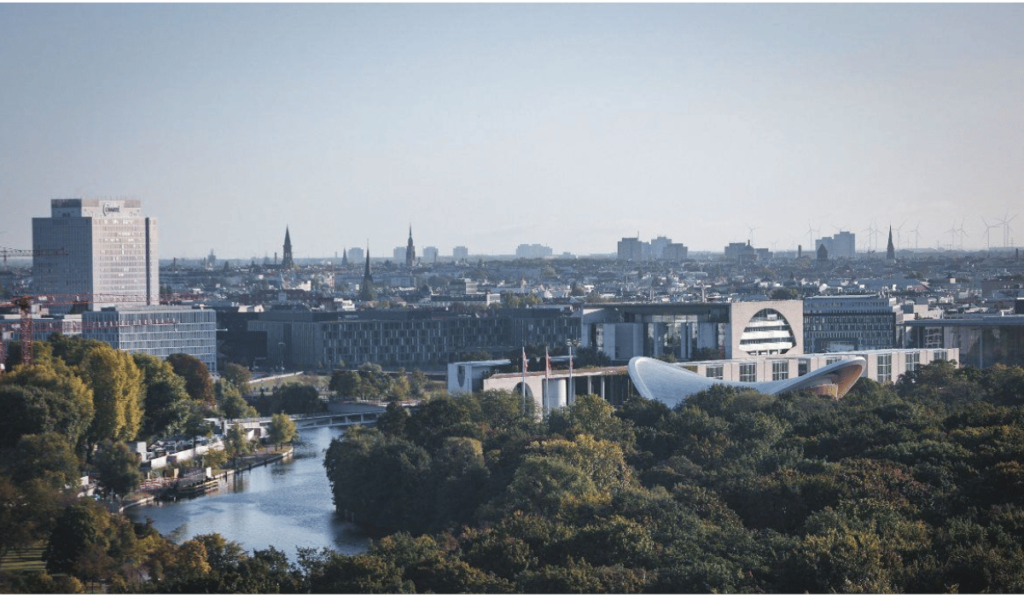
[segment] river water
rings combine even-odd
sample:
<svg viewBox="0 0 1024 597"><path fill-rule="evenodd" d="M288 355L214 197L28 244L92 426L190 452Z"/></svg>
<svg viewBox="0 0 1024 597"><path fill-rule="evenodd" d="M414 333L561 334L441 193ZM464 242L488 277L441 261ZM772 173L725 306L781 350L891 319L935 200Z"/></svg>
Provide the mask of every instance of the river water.
<svg viewBox="0 0 1024 597"><path fill-rule="evenodd" d="M296 562L298 547L329 548L349 555L364 552L368 547L368 538L357 526L336 517L329 484L323 464L324 453L333 438L340 435L343 431L327 428L302 430L292 458L238 474L233 479L221 480L218 490L199 497L174 502L129 508L125 513L134 521L143 522L149 517L159 532L179 543L203 534L218 533L226 539L240 544L247 552L272 546L286 553L291 561Z"/></svg>

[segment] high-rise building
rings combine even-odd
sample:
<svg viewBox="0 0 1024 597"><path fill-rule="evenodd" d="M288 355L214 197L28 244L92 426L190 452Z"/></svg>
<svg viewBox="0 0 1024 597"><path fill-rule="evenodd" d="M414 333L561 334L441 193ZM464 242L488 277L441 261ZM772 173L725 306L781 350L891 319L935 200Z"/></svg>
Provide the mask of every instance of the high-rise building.
<svg viewBox="0 0 1024 597"><path fill-rule="evenodd" d="M453 257L456 261L468 259L469 251L467 247L463 246L457 246L453 248Z"/></svg>
<svg viewBox="0 0 1024 597"><path fill-rule="evenodd" d="M816 247L824 246L827 252L829 258L834 258L853 259L855 255L855 234L845 231L840 231L834 235L816 240Z"/></svg>
<svg viewBox="0 0 1024 597"><path fill-rule="evenodd" d="M634 238L623 237L618 243L617 248L617 256L618 260L627 261L641 261L643 256L643 248L644 244L638 237Z"/></svg>
<svg viewBox="0 0 1024 597"><path fill-rule="evenodd" d="M141 202L137 200L52 199L51 204L51 217L33 218L33 249L39 254L33 261L35 293L39 294L82 295L90 309L116 305L159 305L158 233L156 219L142 216ZM66 311L71 307L61 306L52 308L53 312Z"/></svg>

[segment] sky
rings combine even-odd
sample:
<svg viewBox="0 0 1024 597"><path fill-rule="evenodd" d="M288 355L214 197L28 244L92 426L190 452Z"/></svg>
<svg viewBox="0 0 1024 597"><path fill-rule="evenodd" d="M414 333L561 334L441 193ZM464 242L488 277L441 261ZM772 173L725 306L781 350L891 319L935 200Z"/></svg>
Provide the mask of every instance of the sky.
<svg viewBox="0 0 1024 597"><path fill-rule="evenodd" d="M619 238L666 236L694 251L719 251L732 241L783 251L844 229L857 234L857 251L869 249L871 229L879 230L873 247L883 252L890 224L899 247L982 248L1024 243L1024 183L1024 4L284 4L2 4L0 8L0 247L31 248L31 217L49 217L51 198L135 198L160 225L160 257L264 258L280 251L287 225L297 258L331 257L352 246L369 247L372 256L390 256L412 230L418 250L434 245L443 257L462 244L473 254L513 254L519 244L543 243L559 254L614 253Z"/></svg>

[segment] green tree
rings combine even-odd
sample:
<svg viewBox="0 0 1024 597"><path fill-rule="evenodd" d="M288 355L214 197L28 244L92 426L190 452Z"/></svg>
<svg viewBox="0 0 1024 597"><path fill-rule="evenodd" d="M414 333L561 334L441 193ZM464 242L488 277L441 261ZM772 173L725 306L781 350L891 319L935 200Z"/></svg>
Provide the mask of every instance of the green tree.
<svg viewBox="0 0 1024 597"><path fill-rule="evenodd" d="M280 413L273 415L268 427L268 431L271 441L277 446L294 441L298 436L295 423L287 414Z"/></svg>
<svg viewBox="0 0 1024 597"><path fill-rule="evenodd" d="M142 374L128 353L116 350L107 345L91 348L86 354L81 364L83 374L93 391L93 397L96 413L89 431L90 440L94 445L105 439L128 441L135 439L140 431L143 413L144 389L142 383Z"/></svg>
<svg viewBox="0 0 1024 597"><path fill-rule="evenodd" d="M335 370L332 374L329 384L329 389L333 391L340 397L352 397L363 398L363 387L362 378L357 371L349 371Z"/></svg>
<svg viewBox="0 0 1024 597"><path fill-rule="evenodd" d="M229 428L225 438L226 450L229 456L237 462L237 458L252 453L252 446L247 433L241 425L234 425Z"/></svg>
<svg viewBox="0 0 1024 597"><path fill-rule="evenodd" d="M204 363L195 357L184 353L177 353L168 356L166 360L174 370L176 374L182 377L185 381L187 391L192 400L209 408L215 408L215 395L213 385L213 381L208 369Z"/></svg>
<svg viewBox="0 0 1024 597"><path fill-rule="evenodd" d="M140 436L150 438L175 435L183 433L187 425L190 410L189 405L190 398L186 389L184 379L177 375L169 363L152 355L138 353L131 356L142 374L145 391L144 406L144 418Z"/></svg>
<svg viewBox="0 0 1024 597"><path fill-rule="evenodd" d="M235 419L254 418L259 416L257 409L247 403L241 393L231 382L226 379L222 379L215 382L215 390L217 405L224 417L228 419Z"/></svg>
<svg viewBox="0 0 1024 597"><path fill-rule="evenodd" d="M249 393L249 383L251 380L251 372L244 366L234 363L227 363L221 370L221 374L224 379L228 381L243 394Z"/></svg>
<svg viewBox="0 0 1024 597"><path fill-rule="evenodd" d="M139 458L137 454L131 451L124 442L112 442L106 439L100 446L95 458L95 465L99 474L99 482L106 493L121 500L138 488L141 482L141 474L139 468Z"/></svg>
<svg viewBox="0 0 1024 597"><path fill-rule="evenodd" d="M102 531L103 518L107 515L95 502L79 501L66 507L56 521L43 554L47 571L53 573L73 573L78 560L85 555L91 546L101 544L103 540Z"/></svg>
<svg viewBox="0 0 1024 597"><path fill-rule="evenodd" d="M0 404L4 404L6 411L5 416L0 422L0 445L13 446L21 435L51 431L63 434L74 448L84 455L84 437L91 424L95 414L92 390L79 376L58 359L52 360L43 355L34 365L26 367L20 367L14 372L0 376Z"/></svg>

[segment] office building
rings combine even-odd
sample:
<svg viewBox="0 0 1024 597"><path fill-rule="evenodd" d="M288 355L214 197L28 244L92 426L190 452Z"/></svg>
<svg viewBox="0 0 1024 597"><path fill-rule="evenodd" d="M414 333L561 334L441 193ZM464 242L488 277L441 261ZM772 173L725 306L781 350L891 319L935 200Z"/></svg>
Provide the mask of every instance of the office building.
<svg viewBox="0 0 1024 597"><path fill-rule="evenodd" d="M458 359L461 352L489 352L496 355L518 350L527 345L565 346L565 340L580 337L580 317L567 309L498 309L471 316L441 309L393 310L368 310L351 313L319 312L299 308L295 309L276 309L260 314L257 320L248 322L249 331L265 332L268 361L274 366L328 368L343 366L356 367L367 362L378 363L385 367L436 368Z"/></svg>
<svg viewBox="0 0 1024 597"><path fill-rule="evenodd" d="M637 238L623 238L618 242L617 249L617 259L621 261L631 261L638 262L643 259L643 255L644 243Z"/></svg>
<svg viewBox="0 0 1024 597"><path fill-rule="evenodd" d="M217 315L215 310L198 308L167 306L152 307L117 307L82 313L82 336L87 339L99 340L110 344L113 348L131 353L144 353L163 358L179 353L189 354L203 362L212 374L217 372Z"/></svg>
<svg viewBox="0 0 1024 597"><path fill-rule="evenodd" d="M550 247L538 244L520 244L517 248L515 253L517 258L531 259L544 258L550 257L553 253L553 251Z"/></svg>
<svg viewBox="0 0 1024 597"><path fill-rule="evenodd" d="M453 257L456 261L461 260L467 259L469 255L469 251L467 247L463 246L455 246L453 249Z"/></svg>
<svg viewBox="0 0 1024 597"><path fill-rule="evenodd" d="M624 364L635 356L668 357L683 361L717 358L734 358L803 353L803 305L801 301L759 301L728 303L597 304L585 306L582 316L581 345L602 352L614 362Z"/></svg>
<svg viewBox="0 0 1024 597"><path fill-rule="evenodd" d="M33 250L39 254L33 261L35 294L44 295L83 295L90 309L116 305L157 305L159 301L158 237L156 220L142 215L141 202L136 200L55 199L51 203L51 218L33 218ZM67 312L71 306L54 306L53 312Z"/></svg>
<svg viewBox="0 0 1024 597"><path fill-rule="evenodd" d="M804 340L805 351L816 353L897 348L904 346L904 316L902 306L897 304L896 299L875 295L839 295L810 297L803 300Z"/></svg>

